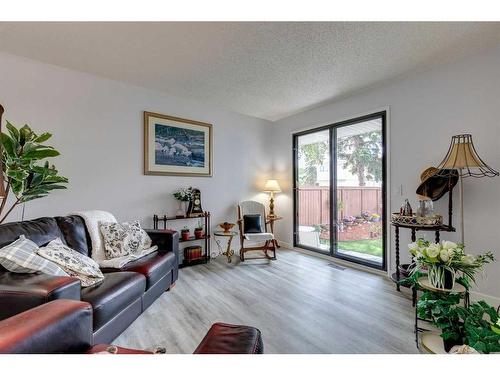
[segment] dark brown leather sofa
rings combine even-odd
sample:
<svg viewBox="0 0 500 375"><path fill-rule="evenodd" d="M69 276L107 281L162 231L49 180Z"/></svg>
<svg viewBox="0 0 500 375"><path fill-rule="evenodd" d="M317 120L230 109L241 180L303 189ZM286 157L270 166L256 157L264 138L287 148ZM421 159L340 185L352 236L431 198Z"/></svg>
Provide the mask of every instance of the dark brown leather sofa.
<svg viewBox="0 0 500 375"><path fill-rule="evenodd" d="M93 313L91 305L85 302L68 300L55 300L16 315L0 322L0 353L15 354L85 353L92 354L105 351L110 346L102 344L93 345L92 320ZM231 325L222 323L215 323L193 354L263 354L263 344L260 331L253 327ZM114 351L118 354L151 354L151 352L138 349L133 349L114 347Z"/></svg>
<svg viewBox="0 0 500 375"><path fill-rule="evenodd" d="M158 246L158 251L128 264L122 269L103 269L105 280L97 286L82 289L79 280L69 277L58 277L40 274L20 274L12 273L0 267L0 320L4 319L53 300L64 299L87 301L92 307L93 343L109 343L122 332L165 291L174 284L178 276L178 234L174 231L151 231L150 235L154 244ZM29 221L9 223L0 225L0 248L18 239L20 235L24 235L41 247L58 237L69 246L87 256L91 256L91 242L83 219L75 215L62 217L45 217Z"/></svg>

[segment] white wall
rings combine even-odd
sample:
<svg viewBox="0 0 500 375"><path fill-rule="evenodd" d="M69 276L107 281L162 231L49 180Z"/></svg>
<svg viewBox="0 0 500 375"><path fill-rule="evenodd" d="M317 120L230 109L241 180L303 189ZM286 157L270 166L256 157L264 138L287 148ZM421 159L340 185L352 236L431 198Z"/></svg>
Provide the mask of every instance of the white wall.
<svg viewBox="0 0 500 375"><path fill-rule="evenodd" d="M201 189L203 208L212 212L212 224L235 220L235 206L238 201L254 197L265 198L257 192L271 168L271 158L265 153L266 141L271 130L267 121L240 115L226 110L101 78L0 53L0 100L6 111L4 118L19 126L27 123L37 132L48 131L54 134L50 142L63 155L52 160L61 174L68 177L70 182L67 190L57 191L45 198L26 204L26 218L61 215L78 210L99 209L110 211L120 220L140 219L145 227L152 227L152 213L174 213L178 206L171 193L180 187L193 186ZM143 114L144 110L212 123L214 135L214 164L213 177L143 176ZM19 220L21 210L17 209L10 221Z"/></svg>
<svg viewBox="0 0 500 375"><path fill-rule="evenodd" d="M414 194L422 170L439 162L445 153L452 135L464 132L471 132L481 156L496 169L500 169L500 48L492 51L372 89L337 102L287 118L272 124L266 121L239 115L220 108L5 54L0 54L0 101L6 109L5 118L18 125L27 123L37 131L49 131L55 134L51 142L63 155L53 160L61 173L70 179L69 190L55 192L46 198L31 202L26 207L26 218L57 215L84 209L103 209L113 212L119 220L140 219L145 226L151 226L151 214L155 212L175 212L177 206L170 193L177 188L192 185L201 189L204 208L213 212L213 223L235 219L234 206L240 199L253 198L267 201L267 196L259 192L261 185L271 174L271 159L274 159L274 173L285 192L276 197L276 211L285 218L276 225L279 239L292 243L292 166L291 135L294 130L330 123L389 106L391 139L390 210L397 210L405 196L415 201ZM152 111L207 122L214 124L214 174L211 178L143 176L143 148L142 115L143 110ZM500 257L500 178L491 179L465 180L466 239L469 250L475 252L491 249ZM487 268L487 279L478 287L482 293L500 297L500 261ZM408 235L402 234L402 260L408 259L404 246L409 240ZM19 208L9 220L20 220ZM446 202L439 202L438 209L445 213ZM443 238L458 239L458 235L444 234ZM399 194L399 185L403 185L403 195ZM395 264L391 257L391 270Z"/></svg>
<svg viewBox="0 0 500 375"><path fill-rule="evenodd" d="M398 210L405 197L416 203L415 190L419 182L419 175L427 166L436 166L446 154L452 134L471 133L480 156L496 170L500 170L500 47L489 52L389 83L363 92L348 98L273 123L274 136L274 177L278 179L285 191L276 198L276 206L278 213L286 218L277 226L279 239L292 244L292 131L331 123L390 106L390 212ZM479 291L500 298L500 177L464 180L466 244L469 252L476 253L489 249L494 251L499 261L486 268L487 279L479 282ZM403 260L408 260L406 245L409 241L408 231L403 231L401 238ZM437 203L437 209L443 213L447 212L447 198ZM459 226L458 200L455 200L454 225ZM459 240L458 234L442 233L444 239ZM394 255L390 264L394 270ZM403 185L403 195L398 189ZM458 198L458 187L454 195ZM426 238L433 238L431 233Z"/></svg>

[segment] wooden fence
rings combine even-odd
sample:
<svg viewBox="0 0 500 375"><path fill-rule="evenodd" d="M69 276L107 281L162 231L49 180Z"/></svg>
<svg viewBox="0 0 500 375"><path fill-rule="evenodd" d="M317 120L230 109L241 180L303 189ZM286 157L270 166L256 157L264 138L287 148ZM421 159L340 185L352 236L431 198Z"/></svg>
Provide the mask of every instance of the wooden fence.
<svg viewBox="0 0 500 375"><path fill-rule="evenodd" d="M382 209L382 191L380 187L339 187L337 191L337 197L339 220L347 216L355 216L359 215L364 211L381 215ZM328 224L330 220L329 201L329 187L312 187L310 188L298 188L298 205L299 225L304 226L312 226L322 224Z"/></svg>

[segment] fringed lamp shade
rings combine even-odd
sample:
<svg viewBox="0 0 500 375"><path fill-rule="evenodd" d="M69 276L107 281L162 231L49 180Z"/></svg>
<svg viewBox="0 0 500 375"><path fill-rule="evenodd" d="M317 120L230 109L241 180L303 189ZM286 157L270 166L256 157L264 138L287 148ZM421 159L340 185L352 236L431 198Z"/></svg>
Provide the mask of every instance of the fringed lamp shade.
<svg viewBox="0 0 500 375"><path fill-rule="evenodd" d="M462 134L453 136L449 149L445 157L437 168L441 170L439 174L442 176L449 174L449 171L458 170L461 177L474 177L478 178L483 177L491 177L498 176L499 173L486 164L479 156L474 146L471 134Z"/></svg>
<svg viewBox="0 0 500 375"><path fill-rule="evenodd" d="M4 184L3 163L3 153L2 144L0 141L0 200L3 200L6 196L5 186ZM0 134L2 130L1 126L2 122L2 117L4 110L4 109L2 105L0 105Z"/></svg>

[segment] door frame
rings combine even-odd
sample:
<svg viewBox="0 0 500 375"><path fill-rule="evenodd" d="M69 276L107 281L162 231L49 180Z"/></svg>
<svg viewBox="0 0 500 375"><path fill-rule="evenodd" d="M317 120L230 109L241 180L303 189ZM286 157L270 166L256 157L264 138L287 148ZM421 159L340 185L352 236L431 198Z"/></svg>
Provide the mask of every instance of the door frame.
<svg viewBox="0 0 500 375"><path fill-rule="evenodd" d="M293 158L292 162L293 174L293 246L365 266L383 271L387 271L387 261L390 255L390 247L388 246L390 234L387 223L388 213L388 175L387 171L388 167L389 136L388 127L388 110L384 109L378 111L325 125L296 132L292 134L292 142ZM382 265L361 259L357 259L345 256L336 252L337 243L336 238L337 235L335 214L337 213L336 174L337 170L336 163L336 152L334 152L334 141L336 141L336 130L341 127L347 126L375 118L381 118L382 122L382 145L383 149L382 160L382 233L383 237L382 244L383 248ZM308 246L299 244L297 241L298 233L297 229L298 221L297 166L298 158L298 138L302 135L309 134L324 130L329 130L330 190L330 250L327 252Z"/></svg>

